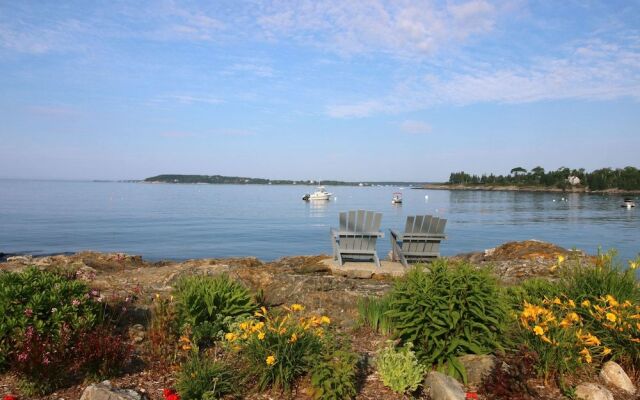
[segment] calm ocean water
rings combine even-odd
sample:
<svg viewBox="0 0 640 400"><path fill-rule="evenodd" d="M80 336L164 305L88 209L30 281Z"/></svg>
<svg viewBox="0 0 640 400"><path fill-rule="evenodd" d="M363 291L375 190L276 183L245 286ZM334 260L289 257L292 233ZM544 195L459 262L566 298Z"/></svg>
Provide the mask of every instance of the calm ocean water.
<svg viewBox="0 0 640 400"><path fill-rule="evenodd" d="M330 253L329 228L337 225L338 212L353 209L368 209L382 212L385 237L378 244L379 255L385 256L390 249L388 228L402 229L407 214L432 214L448 218L447 232L449 239L442 245L442 254L448 255L481 250L514 240L537 239L552 242L568 248L575 247L594 254L599 247L616 248L623 259L635 258L640 251L640 209L628 210L620 207L623 197L591 195L543 193L433 191L403 189L404 204L396 207L389 202L396 187L328 187L337 198L329 202L305 203L300 198L314 188L305 186L229 185L189 185L0 180L0 252L11 253L47 254L85 250L115 251L141 255L150 260L242 256L255 256L266 261L289 255Z"/></svg>

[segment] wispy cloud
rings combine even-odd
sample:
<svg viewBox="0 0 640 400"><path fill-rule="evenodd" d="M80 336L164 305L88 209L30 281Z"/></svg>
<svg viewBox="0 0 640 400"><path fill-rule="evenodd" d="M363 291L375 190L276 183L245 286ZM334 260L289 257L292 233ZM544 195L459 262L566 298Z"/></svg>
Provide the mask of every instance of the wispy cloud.
<svg viewBox="0 0 640 400"><path fill-rule="evenodd" d="M160 136L164 138L180 139L183 138L191 138L196 136L195 134L191 132L181 131L166 131L168 132L164 132L160 133Z"/></svg>
<svg viewBox="0 0 640 400"><path fill-rule="evenodd" d="M57 105L37 105L35 106L28 107L28 111L33 114L38 115L52 117L67 117L76 115L80 112L73 107Z"/></svg>
<svg viewBox="0 0 640 400"><path fill-rule="evenodd" d="M326 114L334 118L364 117L376 114L392 114L425 109L440 104L464 105L490 102L511 104L563 99L606 100L623 97L630 97L640 101L640 38L632 38L624 42L610 42L602 40L590 40L569 46L562 57L540 58L530 64L512 64L504 66L491 63L471 69L442 71L439 75L431 74L415 75L398 79L389 93L378 98L370 98L357 102L327 105Z"/></svg>
<svg viewBox="0 0 640 400"><path fill-rule="evenodd" d="M426 134L431 133L432 127L428 124L422 121L410 120L404 120L400 126L403 132L410 134Z"/></svg>
<svg viewBox="0 0 640 400"><path fill-rule="evenodd" d="M169 103L186 105L190 105L198 103L209 104L214 105L222 103L224 101L216 97L205 95L183 94L172 94L170 95L165 95L159 96L151 100L151 103Z"/></svg>
<svg viewBox="0 0 640 400"><path fill-rule="evenodd" d="M245 63L236 63L232 65L223 71L223 75L233 75L237 74L244 75L250 74L262 78L274 77L274 71L270 66L263 64L255 62L247 62Z"/></svg>
<svg viewBox="0 0 640 400"><path fill-rule="evenodd" d="M300 42L308 43L343 53L384 53L402 56L414 56L431 53L445 46L460 42L474 35L480 35L491 31L501 14L502 7L494 5L484 0L474 0L451 3L439 3L431 1L395 2L387 2L379 0L356 0L350 1L331 0L327 1L276 2L261 8L258 22L263 34L272 39L287 38Z"/></svg>

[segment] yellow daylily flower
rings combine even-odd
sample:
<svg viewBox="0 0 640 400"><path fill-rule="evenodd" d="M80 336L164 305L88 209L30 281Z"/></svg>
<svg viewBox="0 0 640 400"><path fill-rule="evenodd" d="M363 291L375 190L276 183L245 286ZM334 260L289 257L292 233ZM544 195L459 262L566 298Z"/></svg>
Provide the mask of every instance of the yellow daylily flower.
<svg viewBox="0 0 640 400"><path fill-rule="evenodd" d="M606 314L606 318L611 322L616 322L617 318L617 316L613 313L610 312Z"/></svg>
<svg viewBox="0 0 640 400"><path fill-rule="evenodd" d="M591 303L589 300L586 300L582 301L581 305L586 308L586 307L590 307Z"/></svg>
<svg viewBox="0 0 640 400"><path fill-rule="evenodd" d="M612 351L611 349L605 346L602 351L602 355L605 356L611 353Z"/></svg>
<svg viewBox="0 0 640 400"><path fill-rule="evenodd" d="M329 317L327 316L323 316L320 318L320 322L323 324L330 324L331 321Z"/></svg>
<svg viewBox="0 0 640 400"><path fill-rule="evenodd" d="M566 259L564 255L558 255L557 260L558 260L558 264L562 264L565 260Z"/></svg>
<svg viewBox="0 0 640 400"><path fill-rule="evenodd" d="M302 311L306 308L303 305L299 304L292 304L291 309L293 311Z"/></svg>
<svg viewBox="0 0 640 400"><path fill-rule="evenodd" d="M266 365L271 366L275 364L276 360L275 356L271 355L270 355L266 358L265 363L266 361Z"/></svg>
<svg viewBox="0 0 640 400"><path fill-rule="evenodd" d="M264 340L265 336L265 333L263 332L259 332L257 336L259 340Z"/></svg>
<svg viewBox="0 0 640 400"><path fill-rule="evenodd" d="M290 338L289 341L289 343L295 343L298 339L298 337L296 333L293 333Z"/></svg>
<svg viewBox="0 0 640 400"><path fill-rule="evenodd" d="M537 325L533 328L533 332L537 335L539 336L544 335L544 329L538 325Z"/></svg>

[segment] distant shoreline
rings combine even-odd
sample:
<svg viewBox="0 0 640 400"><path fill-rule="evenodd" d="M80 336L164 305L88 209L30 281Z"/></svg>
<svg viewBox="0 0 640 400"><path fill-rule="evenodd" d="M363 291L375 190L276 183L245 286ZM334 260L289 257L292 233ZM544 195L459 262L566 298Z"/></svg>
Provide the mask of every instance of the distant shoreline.
<svg viewBox="0 0 640 400"><path fill-rule="evenodd" d="M536 192L559 193L573 193L596 194L627 195L640 195L640 190L633 191L617 189L611 189L591 191L584 187L564 189L553 187L531 186L523 186L507 185L503 186L499 185L474 185L452 184L425 184L415 189L430 190L441 190L464 191L494 191L517 192Z"/></svg>

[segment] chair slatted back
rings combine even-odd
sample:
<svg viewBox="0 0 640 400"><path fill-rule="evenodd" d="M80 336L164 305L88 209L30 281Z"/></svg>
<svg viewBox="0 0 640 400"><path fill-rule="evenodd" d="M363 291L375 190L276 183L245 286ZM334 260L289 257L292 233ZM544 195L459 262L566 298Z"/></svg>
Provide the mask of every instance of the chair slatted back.
<svg viewBox="0 0 640 400"><path fill-rule="evenodd" d="M439 253L440 249L440 243L441 239L437 238L431 238L427 235L443 235L447 220L442 218L435 217L428 215L419 215L417 216L408 216L405 225L405 235L408 236L403 239L401 248L403 252L410 253ZM412 234L419 234L422 236L412 236Z"/></svg>
<svg viewBox="0 0 640 400"><path fill-rule="evenodd" d="M370 234L370 233L379 231L381 223L382 214L372 211L359 210L353 211L343 212L339 213L340 231L340 235L339 248L346 250L353 250L374 251L378 237Z"/></svg>

